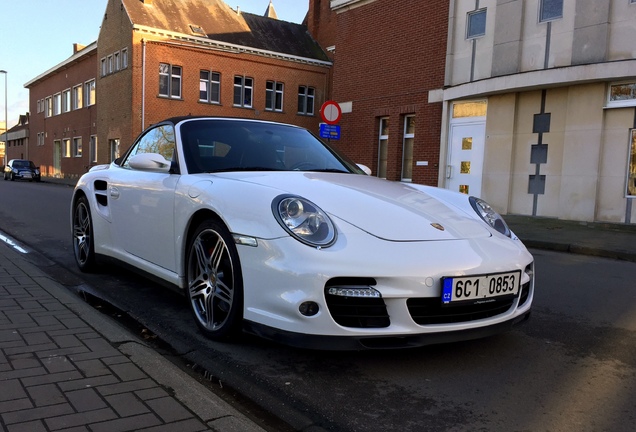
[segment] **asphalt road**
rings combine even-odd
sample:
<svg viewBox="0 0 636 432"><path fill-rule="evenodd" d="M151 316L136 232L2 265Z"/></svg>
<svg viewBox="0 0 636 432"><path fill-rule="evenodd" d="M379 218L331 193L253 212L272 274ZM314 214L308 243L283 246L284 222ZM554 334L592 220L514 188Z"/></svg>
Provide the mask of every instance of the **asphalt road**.
<svg viewBox="0 0 636 432"><path fill-rule="evenodd" d="M210 387L258 417L268 412L281 421L270 420L271 430L388 431L631 431L636 421L636 263L534 250L537 270L537 291L531 321L513 331L483 340L398 351L336 352L305 351L278 345L249 336L232 345L208 341L199 334L181 296L118 267L110 267L95 275L85 275L76 271L70 244L69 204L72 188L47 183L0 182L0 231L26 246L28 257L70 289L104 300L95 302L99 309L120 319L130 317L142 337L167 343L156 348L208 379Z"/></svg>

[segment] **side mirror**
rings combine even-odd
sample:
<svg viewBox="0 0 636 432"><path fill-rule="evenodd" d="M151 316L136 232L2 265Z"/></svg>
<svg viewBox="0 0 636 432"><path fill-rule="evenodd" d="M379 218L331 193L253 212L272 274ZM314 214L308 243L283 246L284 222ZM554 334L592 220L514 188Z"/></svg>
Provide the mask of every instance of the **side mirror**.
<svg viewBox="0 0 636 432"><path fill-rule="evenodd" d="M365 172L365 174L370 176L372 174L372 170L368 167L365 165L361 164L357 164L358 167Z"/></svg>
<svg viewBox="0 0 636 432"><path fill-rule="evenodd" d="M165 159L162 155L155 153L140 153L131 157L128 162L130 167L137 170L158 172L165 173L169 173L171 166L171 162Z"/></svg>

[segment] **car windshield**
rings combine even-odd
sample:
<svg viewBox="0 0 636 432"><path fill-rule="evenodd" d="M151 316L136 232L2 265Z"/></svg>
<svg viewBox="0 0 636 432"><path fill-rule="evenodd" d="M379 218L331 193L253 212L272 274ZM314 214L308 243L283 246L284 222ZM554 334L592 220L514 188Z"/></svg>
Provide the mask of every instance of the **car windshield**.
<svg viewBox="0 0 636 432"><path fill-rule="evenodd" d="M183 122L180 128L180 134L186 163L189 173L236 171L315 171L353 173L363 174L363 171L345 157L326 145L305 129L283 124L223 119L197 119Z"/></svg>
<svg viewBox="0 0 636 432"><path fill-rule="evenodd" d="M34 168L34 166L33 162L25 160L15 160L13 163L13 167L16 168Z"/></svg>

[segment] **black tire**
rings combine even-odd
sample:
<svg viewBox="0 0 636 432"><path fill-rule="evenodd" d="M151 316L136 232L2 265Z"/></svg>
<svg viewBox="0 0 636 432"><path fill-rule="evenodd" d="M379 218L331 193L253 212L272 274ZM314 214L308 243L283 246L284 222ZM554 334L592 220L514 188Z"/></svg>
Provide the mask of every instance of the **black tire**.
<svg viewBox="0 0 636 432"><path fill-rule="evenodd" d="M82 272L93 272L96 268L96 261L94 247L94 241L92 221L89 202L85 196L80 196L75 202L73 210L72 229L73 229L72 236L74 254L77 265Z"/></svg>
<svg viewBox="0 0 636 432"><path fill-rule="evenodd" d="M15 181L15 178L13 173L10 174L10 179L11 181Z"/></svg>
<svg viewBox="0 0 636 432"><path fill-rule="evenodd" d="M241 332L243 313L243 289L242 274L237 251L232 237L224 225L214 220L206 220L197 227L188 242L186 257L186 287L188 303L193 314L196 323L200 330L208 337L215 340L226 340L234 338Z"/></svg>

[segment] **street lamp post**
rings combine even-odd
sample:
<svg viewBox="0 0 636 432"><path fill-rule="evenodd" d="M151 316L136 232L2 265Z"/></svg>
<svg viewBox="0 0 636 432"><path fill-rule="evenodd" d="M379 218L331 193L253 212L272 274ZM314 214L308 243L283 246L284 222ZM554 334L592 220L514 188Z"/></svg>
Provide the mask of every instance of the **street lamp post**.
<svg viewBox="0 0 636 432"><path fill-rule="evenodd" d="M5 149L4 156L3 165L6 166L7 160L8 136L8 116L7 111L8 113L7 106L7 71L4 70L0 70L0 73L4 74L5 78L5 133Z"/></svg>

